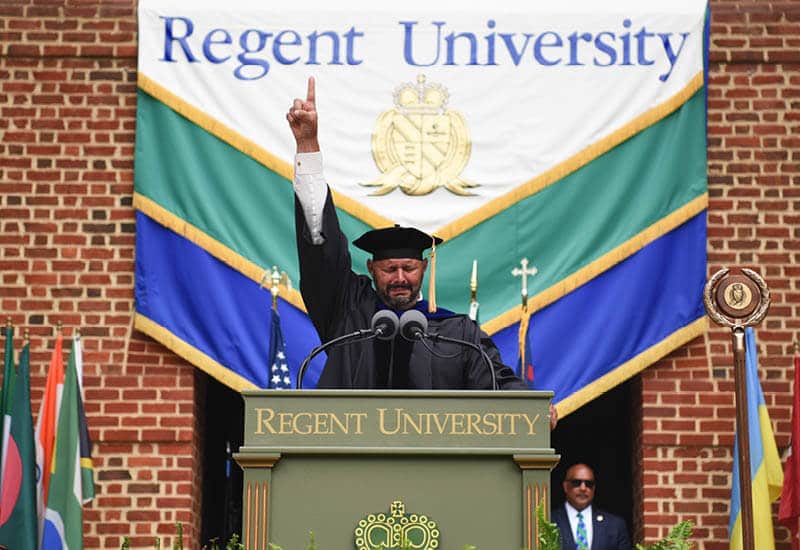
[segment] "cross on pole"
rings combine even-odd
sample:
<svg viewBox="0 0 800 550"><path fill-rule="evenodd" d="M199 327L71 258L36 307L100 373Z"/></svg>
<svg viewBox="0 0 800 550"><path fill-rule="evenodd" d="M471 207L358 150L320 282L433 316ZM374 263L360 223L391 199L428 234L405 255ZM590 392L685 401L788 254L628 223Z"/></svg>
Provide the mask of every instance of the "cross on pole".
<svg viewBox="0 0 800 550"><path fill-rule="evenodd" d="M521 291L522 305L523 309L527 309L527 300L528 296L527 281L527 276L534 276L538 273L538 269L534 266L528 267L529 262L527 258L523 258L520 263L522 268L514 268L511 274L515 277L522 276L522 286Z"/></svg>

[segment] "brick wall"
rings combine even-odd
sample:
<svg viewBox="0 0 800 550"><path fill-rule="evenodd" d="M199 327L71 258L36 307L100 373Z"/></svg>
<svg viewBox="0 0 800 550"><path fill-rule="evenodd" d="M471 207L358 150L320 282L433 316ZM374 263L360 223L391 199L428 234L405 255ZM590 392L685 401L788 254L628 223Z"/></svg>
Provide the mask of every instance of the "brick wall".
<svg viewBox="0 0 800 550"><path fill-rule="evenodd" d="M134 229L132 198L136 76L136 21L134 0L1 0L0 13L0 312L31 333L34 406L38 407L57 321L69 337L78 326L84 334L86 405L93 438L98 497L85 511L86 548L115 548L123 535L131 536L135 547L152 547L155 536L170 546L176 520L185 524L187 548L199 547L201 439L204 386L202 375L160 345L132 330ZM753 267L765 277L773 292L773 306L758 336L763 389L781 447L787 444L790 417L791 343L800 330L800 135L800 2L729 2L713 1L709 104L709 275L723 265ZM729 335L715 327L709 334L665 358L641 376L640 463L635 476L641 508L634 513L637 533L653 540L682 518L694 520L700 549L726 548L734 409ZM777 528L778 540L786 541L786 530Z"/></svg>
<svg viewBox="0 0 800 550"><path fill-rule="evenodd" d="M708 276L724 266L750 267L762 274L771 289L773 304L757 335L762 387L781 451L787 445L791 416L792 342L800 331L800 196L800 2L753 2L713 1L712 6L708 137L709 211ZM697 526L695 533L705 549L726 549L735 417L730 330L714 327L705 338L698 339L663 360L642 375L643 532L649 540L666 534L668 527L680 520L691 519ZM788 532L782 527L775 528L777 548L788 548Z"/></svg>
<svg viewBox="0 0 800 550"><path fill-rule="evenodd" d="M37 411L58 321L63 324L66 337L80 327L84 343L86 408L93 441L98 498L85 511L86 548L119 548L123 535L131 536L134 547L153 547L157 535L171 548L177 521L184 523L188 548L195 548L200 516L200 489L194 472L199 471L200 443L196 426L195 396L200 385L191 366L132 329L134 236L133 185L133 156L136 98L136 19L133 1L114 2L2 0L0 8L0 176L2 188L0 207L0 314L10 315L20 334L26 328L31 333L33 403Z"/></svg>

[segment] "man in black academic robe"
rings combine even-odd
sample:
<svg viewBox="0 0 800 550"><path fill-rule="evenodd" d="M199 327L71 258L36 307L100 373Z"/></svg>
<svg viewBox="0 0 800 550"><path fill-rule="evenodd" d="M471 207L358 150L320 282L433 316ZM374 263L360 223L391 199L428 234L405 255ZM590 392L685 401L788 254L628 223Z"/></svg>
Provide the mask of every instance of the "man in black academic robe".
<svg viewBox="0 0 800 550"><path fill-rule="evenodd" d="M328 359L318 382L320 388L492 389L490 367L500 388L525 390L527 386L501 360L499 352L489 337L469 317L440 309L429 313L427 302L419 299L419 290L428 263L421 254L437 240L416 229L396 227L370 231L353 243L374 254L367 267L373 278L353 273L346 235L341 231L332 199L322 174L322 165L317 138L317 116L313 78L310 78L306 101L297 98L286 115L298 146L295 165L296 217L296 234L300 268L300 289L307 309L322 342L369 327L373 316L379 309L392 309L399 315L410 309L417 309L428 318L427 332L479 345L489 359L468 346L442 342L407 341L399 336L387 341L374 339L341 345L327 350Z"/></svg>

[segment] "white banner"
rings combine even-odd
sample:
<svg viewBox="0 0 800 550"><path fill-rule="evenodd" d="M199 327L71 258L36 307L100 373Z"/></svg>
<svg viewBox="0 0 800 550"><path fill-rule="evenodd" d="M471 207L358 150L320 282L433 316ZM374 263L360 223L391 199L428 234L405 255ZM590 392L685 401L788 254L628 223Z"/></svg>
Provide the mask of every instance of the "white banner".
<svg viewBox="0 0 800 550"><path fill-rule="evenodd" d="M471 7L455 2L406 2L396 5L355 2L338 3L335 10L325 2L267 6L263 1L193 2L174 0L143 0L140 4L139 72L171 94L287 163L292 163L294 144L284 116L293 98L305 96L307 77L316 76L321 140L329 183L340 193L393 221L433 231L504 195L564 162L675 97L701 72L706 1L617 2L499 2ZM438 200L422 199L433 192Z"/></svg>

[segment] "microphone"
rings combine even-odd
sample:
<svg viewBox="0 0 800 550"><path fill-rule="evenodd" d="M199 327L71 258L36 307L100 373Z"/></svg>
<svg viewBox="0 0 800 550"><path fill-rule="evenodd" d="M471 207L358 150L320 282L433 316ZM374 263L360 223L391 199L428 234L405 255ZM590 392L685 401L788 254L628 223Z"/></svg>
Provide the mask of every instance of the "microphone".
<svg viewBox="0 0 800 550"><path fill-rule="evenodd" d="M305 358L298 371L298 376L296 385L296 389L302 389L302 382L306 371L312 359L327 348L355 337L365 336L370 334L372 330L366 329L362 329L342 335L320 345L313 349L311 353Z"/></svg>
<svg viewBox="0 0 800 550"><path fill-rule="evenodd" d="M398 331L398 328L400 321L398 317L393 311L387 310L378 310L373 316L371 322L371 331L378 340L390 340L394 338Z"/></svg>
<svg viewBox="0 0 800 550"><path fill-rule="evenodd" d="M405 312L400 316L399 323L399 330L401 334L406 340L411 341L421 340L425 337L428 324L426 317L420 312L412 309Z"/></svg>

